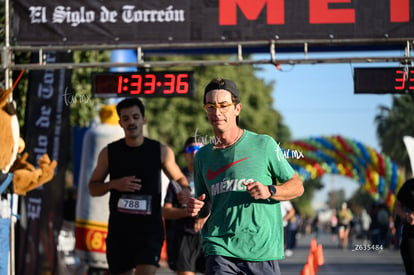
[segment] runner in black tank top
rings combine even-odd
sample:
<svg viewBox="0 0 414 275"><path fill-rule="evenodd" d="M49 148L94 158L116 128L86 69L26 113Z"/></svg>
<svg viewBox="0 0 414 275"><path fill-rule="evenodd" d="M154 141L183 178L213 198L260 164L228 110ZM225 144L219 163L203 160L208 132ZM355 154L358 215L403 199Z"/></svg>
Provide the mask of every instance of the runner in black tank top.
<svg viewBox="0 0 414 275"><path fill-rule="evenodd" d="M106 248L109 270L111 274L131 274L135 269L135 275L155 275L157 269L164 237L164 231L161 213L161 170L163 170L169 179L176 181L187 191L189 196L188 182L175 161L174 152L167 146L156 141L143 137L143 127L146 122L145 109L142 102L137 98L128 98L117 104L117 112L120 118L119 123L125 133L125 137L106 146L99 154L96 167L92 173L88 186L91 196L102 196L110 192L110 215L108 225L108 235L106 241ZM91 242L99 242L103 240L99 238L91 240ZM105 181L109 174L111 180Z"/></svg>
<svg viewBox="0 0 414 275"><path fill-rule="evenodd" d="M130 147L126 145L124 139L119 140L108 145L109 174L111 180L120 178L126 175L131 176L141 179L141 189L132 193L130 192L122 192L115 190L110 190L110 213L108 225L107 251L107 255L110 266L119 266L119 270L128 269L138 264L151 264L158 263L164 238L164 231L161 213L161 172L160 143L146 138L140 147ZM123 265L127 262L127 266Z"/></svg>

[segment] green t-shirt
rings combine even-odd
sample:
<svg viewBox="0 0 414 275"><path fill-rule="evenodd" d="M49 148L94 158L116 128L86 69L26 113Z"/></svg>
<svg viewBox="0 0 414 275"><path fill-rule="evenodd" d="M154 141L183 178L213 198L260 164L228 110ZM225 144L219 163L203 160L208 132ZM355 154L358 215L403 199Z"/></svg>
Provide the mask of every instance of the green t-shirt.
<svg viewBox="0 0 414 275"><path fill-rule="evenodd" d="M211 215L202 229L203 247L206 255L217 255L233 257L248 261L261 261L278 260L284 258L283 224L279 202L274 200L254 200L247 191L243 183L257 181L265 185L276 184L276 178L279 183L283 183L291 178L295 172L280 152L279 146L270 136L256 134L245 129L242 137L233 145L224 149L214 149L212 144L205 145L197 153L194 160L194 176L196 193L197 197L204 193L211 202Z"/></svg>

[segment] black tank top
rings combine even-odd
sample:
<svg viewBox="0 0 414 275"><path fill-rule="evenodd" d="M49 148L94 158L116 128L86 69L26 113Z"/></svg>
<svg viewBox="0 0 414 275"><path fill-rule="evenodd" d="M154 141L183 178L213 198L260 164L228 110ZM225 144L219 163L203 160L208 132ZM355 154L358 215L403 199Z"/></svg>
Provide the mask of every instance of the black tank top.
<svg viewBox="0 0 414 275"><path fill-rule="evenodd" d="M125 139L121 139L108 145L108 153L109 171L110 179L112 180L128 176L135 176L141 180L142 189L133 193L129 192L120 192L116 190L111 190L109 204L110 209L109 226L113 229L119 226L125 226L125 222L132 228L134 227L130 225L148 225L148 228L155 227L162 225L161 206L161 146L159 142L144 137L143 145L136 147L126 146ZM152 205L151 215L139 215L121 212L117 211L117 206L119 198L125 194L151 195L152 199L151 203Z"/></svg>

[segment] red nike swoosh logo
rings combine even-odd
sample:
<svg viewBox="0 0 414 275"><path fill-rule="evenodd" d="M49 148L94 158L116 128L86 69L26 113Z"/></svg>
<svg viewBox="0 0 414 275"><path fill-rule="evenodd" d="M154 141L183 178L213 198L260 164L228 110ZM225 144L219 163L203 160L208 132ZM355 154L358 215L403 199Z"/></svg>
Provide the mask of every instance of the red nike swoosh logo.
<svg viewBox="0 0 414 275"><path fill-rule="evenodd" d="M230 163L222 167L215 171L211 171L211 167L210 166L207 172L207 178L208 180L212 180L213 179L226 170L232 166L240 162L249 158L250 157L246 157L246 158L241 159L237 161Z"/></svg>

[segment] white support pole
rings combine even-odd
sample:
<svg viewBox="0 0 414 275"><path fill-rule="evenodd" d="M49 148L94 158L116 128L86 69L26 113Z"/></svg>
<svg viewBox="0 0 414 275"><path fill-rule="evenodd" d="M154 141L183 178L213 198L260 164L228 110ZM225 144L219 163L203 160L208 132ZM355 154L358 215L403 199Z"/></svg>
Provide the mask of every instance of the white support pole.
<svg viewBox="0 0 414 275"><path fill-rule="evenodd" d="M12 88L12 71L10 67L12 59L11 56L12 52L10 50L10 0L5 0L5 45L4 49L3 54L5 69L5 89ZM15 275L15 230L16 218L14 214L18 213L17 212L18 200L18 196L15 194L8 198L11 204L10 240L9 261L9 266L8 270L10 275ZM11 94L11 101L13 97L13 94Z"/></svg>
<svg viewBox="0 0 414 275"><path fill-rule="evenodd" d="M10 53L11 55L10 48L10 11L9 0L5 0L5 50L3 51L4 57L3 55L5 66L5 89L11 88L12 86L12 79L11 75L12 71L10 69L10 60L11 62Z"/></svg>

